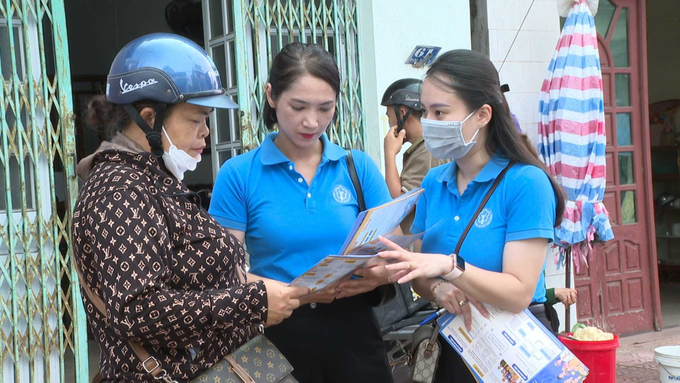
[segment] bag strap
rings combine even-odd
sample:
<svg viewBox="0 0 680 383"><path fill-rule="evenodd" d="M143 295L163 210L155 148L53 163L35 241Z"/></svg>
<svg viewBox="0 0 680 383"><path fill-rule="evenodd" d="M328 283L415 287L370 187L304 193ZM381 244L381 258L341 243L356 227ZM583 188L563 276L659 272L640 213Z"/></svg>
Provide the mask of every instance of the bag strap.
<svg viewBox="0 0 680 383"><path fill-rule="evenodd" d="M458 242L454 251L454 254L458 254L467 235L477 218L503 178L507 172L515 163L514 161L511 161L501 172L497 177L489 190L484 197L476 211L473 215L467 226L464 230Z"/></svg>
<svg viewBox="0 0 680 383"><path fill-rule="evenodd" d="M367 209L360 181L356 169L351 148L346 150L346 160L349 174L356 193L360 212L366 211ZM386 285L382 285L372 291L368 292L368 299L371 306L376 307L387 303L396 297L396 287L392 284L388 284Z"/></svg>
<svg viewBox="0 0 680 383"><path fill-rule="evenodd" d="M360 213L366 210L366 206L364 197L361 185L356 169L351 148L346 150L347 154L346 156L346 160L350 177L357 195Z"/></svg>
<svg viewBox="0 0 680 383"><path fill-rule="evenodd" d="M142 363L143 369L155 379L163 382L170 383L174 382L162 367L160 361L159 361L148 353L141 344L134 342L129 342L130 347ZM80 285L97 310L103 315L105 322L108 326L108 322L105 303L103 301L89 286L85 281L79 266L72 251L71 256L72 262L77 273Z"/></svg>

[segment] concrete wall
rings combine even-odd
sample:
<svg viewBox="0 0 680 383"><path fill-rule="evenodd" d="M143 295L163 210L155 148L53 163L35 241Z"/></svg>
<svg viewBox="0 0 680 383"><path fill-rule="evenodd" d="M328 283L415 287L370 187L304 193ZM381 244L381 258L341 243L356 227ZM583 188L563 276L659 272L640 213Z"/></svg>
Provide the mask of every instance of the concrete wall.
<svg viewBox="0 0 680 383"><path fill-rule="evenodd" d="M654 0L647 2L647 26L648 60L649 98L650 103L671 99L680 99L680 73L677 68L680 62L680 49L677 49L677 43L680 39L680 0Z"/></svg>
<svg viewBox="0 0 680 383"><path fill-rule="evenodd" d="M528 135L533 142L537 143L538 105L540 89L560 35L560 24L555 0L535 0L531 6L532 0L487 0L488 8L489 43L490 57L498 69L502 84L507 83L510 87L510 92L506 94L511 111L518 117L523 131ZM551 247L546 258L546 283L548 287L562 287L566 284L564 268L557 270L555 263L556 252ZM560 322L564 328L564 306L558 303L555 307L560 315ZM576 322L576 308L572 307L572 324Z"/></svg>
<svg viewBox="0 0 680 383"><path fill-rule="evenodd" d="M386 110L379 103L385 89L395 80L406 77L423 78L428 68L416 69L404 63L416 45L426 45L443 47L441 53L453 49L470 48L470 21L469 2L465 0L431 0L418 2L407 0L376 0L370 1L358 0L361 37L361 64L367 136L366 150L381 168L384 169L383 148L383 138L389 129L385 114ZM397 163L399 167L402 159L398 158Z"/></svg>

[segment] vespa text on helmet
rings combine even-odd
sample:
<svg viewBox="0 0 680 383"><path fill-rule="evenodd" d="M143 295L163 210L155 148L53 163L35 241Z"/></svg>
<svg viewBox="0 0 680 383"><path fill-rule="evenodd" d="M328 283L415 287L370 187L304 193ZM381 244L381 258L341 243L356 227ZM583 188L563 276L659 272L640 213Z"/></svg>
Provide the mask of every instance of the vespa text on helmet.
<svg viewBox="0 0 680 383"><path fill-rule="evenodd" d="M120 81L121 93L121 94L125 94L130 92L144 88L148 86L153 85L158 83L158 81L152 78L147 79L149 80L143 81L142 81L133 85L125 83L122 78Z"/></svg>

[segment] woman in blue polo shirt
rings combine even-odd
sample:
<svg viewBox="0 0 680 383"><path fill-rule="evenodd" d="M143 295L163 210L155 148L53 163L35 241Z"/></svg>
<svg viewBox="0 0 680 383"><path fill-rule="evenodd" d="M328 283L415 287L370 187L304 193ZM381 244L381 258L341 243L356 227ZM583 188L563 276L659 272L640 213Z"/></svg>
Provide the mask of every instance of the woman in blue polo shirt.
<svg viewBox="0 0 680 383"><path fill-rule="evenodd" d="M517 131L502 93L496 68L485 56L468 50L455 50L443 54L429 69L422 88L423 134L428 149L437 158L454 159L453 163L432 169L421 183L426 192L418 203L412 233L426 232L422 241L421 253L410 253L383 239L393 249L381 255L399 261L386 267L396 273L391 279L403 284L412 279L415 290L422 296L443 306L451 313L464 315L467 328L471 326L470 303L486 314L480 301L514 312L530 307L539 319L547 325L544 308L546 294L543 273L546 250L564 210L564 193L546 171L528 140ZM435 382L476 382L465 365L452 348L443 346ZM457 256L451 256L463 232L497 177L512 161L513 163L474 222Z"/></svg>
<svg viewBox="0 0 680 383"><path fill-rule="evenodd" d="M266 91L266 101L263 116L268 127L278 126L278 133L270 133L257 149L229 160L221 167L216 181L209 211L215 219L246 244L250 255L251 279L272 279L287 284L328 255L338 253L359 212L355 190L348 171L345 150L329 141L324 132L335 115L335 106L340 88L339 72L333 57L318 45L294 43L288 45L274 58ZM367 293L388 282L389 273L383 263L354 273L364 278L344 281L337 285L301 299L301 306L289 319L267 331L267 335L290 361L294 368L293 375L301 382L391 382L391 377L385 350ZM391 199L382 175L368 156L358 151L352 151L367 208L375 207Z"/></svg>

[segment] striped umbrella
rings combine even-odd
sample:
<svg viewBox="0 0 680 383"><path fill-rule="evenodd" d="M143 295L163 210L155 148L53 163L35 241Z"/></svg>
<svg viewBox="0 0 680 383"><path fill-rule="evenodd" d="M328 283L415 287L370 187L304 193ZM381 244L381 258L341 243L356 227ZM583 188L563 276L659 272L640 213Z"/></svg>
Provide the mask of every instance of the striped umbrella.
<svg viewBox="0 0 680 383"><path fill-rule="evenodd" d="M581 264L587 265L587 257L592 248L592 242L603 242L614 238L607 210L602 202L605 189L605 149L606 145L602 78L594 18L585 0L575 0L563 29L558 44L542 86L539 105L540 119L538 127L539 138L538 153L550 172L563 187L568 199L562 223L555 231L555 245L561 247L555 262L560 266L571 253L578 271Z"/></svg>

